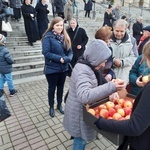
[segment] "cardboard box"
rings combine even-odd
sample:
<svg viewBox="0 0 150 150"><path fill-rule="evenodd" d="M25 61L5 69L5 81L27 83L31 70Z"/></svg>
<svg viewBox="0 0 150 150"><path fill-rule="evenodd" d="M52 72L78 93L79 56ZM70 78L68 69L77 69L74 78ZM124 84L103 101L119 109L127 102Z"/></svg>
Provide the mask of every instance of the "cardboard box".
<svg viewBox="0 0 150 150"><path fill-rule="evenodd" d="M88 112L87 111L88 108L94 108L100 105L101 104L105 103L105 102L109 101L109 100L108 96L107 98L105 98L97 102L90 105L84 105L83 108L83 121L87 124L93 129L94 129L110 141L114 144L118 146L123 142L123 140L124 136L119 134L111 133L113 132L108 132L103 130L99 130L94 124L94 123L97 119L97 118ZM124 91L118 92L118 93L120 97L121 98L128 99L132 100L135 99L135 96L130 94L129 95L125 89Z"/></svg>

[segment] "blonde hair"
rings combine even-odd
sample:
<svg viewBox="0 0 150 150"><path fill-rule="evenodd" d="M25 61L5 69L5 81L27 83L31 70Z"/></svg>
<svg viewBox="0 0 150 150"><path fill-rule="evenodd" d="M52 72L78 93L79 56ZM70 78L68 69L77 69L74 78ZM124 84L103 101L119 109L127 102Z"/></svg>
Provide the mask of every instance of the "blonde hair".
<svg viewBox="0 0 150 150"><path fill-rule="evenodd" d="M61 21L65 22L64 21L61 17L56 17L51 21L50 25L43 35L43 37L44 37L46 33L52 30L53 30L53 26L59 22ZM64 38L67 48L68 51L71 47L71 41L69 36L64 26L63 29L62 34L64 34Z"/></svg>
<svg viewBox="0 0 150 150"><path fill-rule="evenodd" d="M145 57L149 60L150 60L150 41L148 41L144 46L142 52Z"/></svg>

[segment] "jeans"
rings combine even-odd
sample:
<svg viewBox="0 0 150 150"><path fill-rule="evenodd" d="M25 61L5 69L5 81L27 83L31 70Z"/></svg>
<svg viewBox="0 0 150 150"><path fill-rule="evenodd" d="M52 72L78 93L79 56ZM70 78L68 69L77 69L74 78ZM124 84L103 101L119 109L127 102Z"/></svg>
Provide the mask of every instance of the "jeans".
<svg viewBox="0 0 150 150"><path fill-rule="evenodd" d="M12 73L7 73L9 74L0 74L0 89L4 89L4 85L6 81L9 89L9 91L15 90L14 89L14 85L12 79Z"/></svg>
<svg viewBox="0 0 150 150"><path fill-rule="evenodd" d="M85 140L80 137L74 137L73 150L85 150L86 142Z"/></svg>
<svg viewBox="0 0 150 150"><path fill-rule="evenodd" d="M56 87L57 87L57 103L60 104L62 103L63 92L65 80L66 78L66 72L62 72L60 73L46 74L46 78L48 83L48 95L49 105L50 107L54 107L54 99Z"/></svg>

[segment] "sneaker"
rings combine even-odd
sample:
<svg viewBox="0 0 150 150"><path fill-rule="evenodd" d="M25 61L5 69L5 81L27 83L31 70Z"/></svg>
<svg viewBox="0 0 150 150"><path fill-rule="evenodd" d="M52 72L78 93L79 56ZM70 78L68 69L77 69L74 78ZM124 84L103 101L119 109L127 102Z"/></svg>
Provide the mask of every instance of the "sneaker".
<svg viewBox="0 0 150 150"><path fill-rule="evenodd" d="M12 97L16 95L18 91L15 89L13 90L11 90L10 93L10 97Z"/></svg>
<svg viewBox="0 0 150 150"><path fill-rule="evenodd" d="M2 89L0 89L0 97L3 96L4 92L4 90Z"/></svg>

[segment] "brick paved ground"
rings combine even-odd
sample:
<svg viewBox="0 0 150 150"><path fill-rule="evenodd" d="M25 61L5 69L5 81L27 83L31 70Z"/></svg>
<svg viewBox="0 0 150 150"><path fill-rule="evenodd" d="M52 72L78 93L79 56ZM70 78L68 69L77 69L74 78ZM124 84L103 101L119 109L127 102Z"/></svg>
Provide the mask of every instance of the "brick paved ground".
<svg viewBox="0 0 150 150"><path fill-rule="evenodd" d="M52 118L49 115L48 111L47 88L47 83L45 79L39 80L25 83L17 84L16 87L19 91L17 95L13 97L9 97L8 87L5 88L6 95L5 93L5 99L8 106L12 114L12 116L4 121L0 123L0 150L72 150L72 140L69 140L70 136L64 129L62 123L63 117L56 109L56 117ZM114 150L117 148L104 138L100 136L100 140L96 140L86 145L93 150ZM68 88L68 79L65 86L65 93Z"/></svg>

